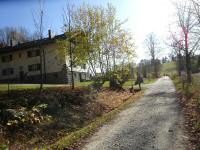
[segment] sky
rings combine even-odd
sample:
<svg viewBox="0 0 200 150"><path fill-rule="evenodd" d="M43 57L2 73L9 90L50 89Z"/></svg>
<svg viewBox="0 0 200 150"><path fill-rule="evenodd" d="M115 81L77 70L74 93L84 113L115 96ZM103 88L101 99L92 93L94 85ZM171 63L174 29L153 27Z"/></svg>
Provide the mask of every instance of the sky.
<svg viewBox="0 0 200 150"><path fill-rule="evenodd" d="M136 52L137 56L136 61L137 62L142 59L147 58L147 51L144 45L144 41L148 33L154 32L157 36L160 41L162 50L160 57L167 55L168 51L164 41L167 39L169 29L169 25L171 21L173 16L174 8L171 0L109 0L70 0L77 6L83 3L87 3L93 5L100 5L104 6L108 3L112 4L116 7L118 16L121 21L128 19L124 26L126 28L130 29L133 35L136 45ZM22 26L26 28L31 32L35 31L34 30L34 26L32 14L37 11L38 7L38 0L0 0L0 28L8 27L17 27ZM63 21L62 16L63 12L63 8L65 8L68 0L45 0L45 25L47 29L51 29L54 34L60 34ZM45 35L47 36L47 30Z"/></svg>

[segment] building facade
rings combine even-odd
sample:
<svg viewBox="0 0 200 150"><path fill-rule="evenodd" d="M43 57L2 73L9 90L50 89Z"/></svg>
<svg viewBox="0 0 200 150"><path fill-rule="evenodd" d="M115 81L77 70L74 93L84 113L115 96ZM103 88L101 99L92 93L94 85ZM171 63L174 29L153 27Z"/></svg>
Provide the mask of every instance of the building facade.
<svg viewBox="0 0 200 150"><path fill-rule="evenodd" d="M71 82L71 73L69 65L69 60L59 54L58 48L56 44L56 40L59 39L65 38L65 34L59 35L52 38L49 34L49 37L44 39L18 44L14 46L8 46L0 49L0 83L39 83L41 82L51 84L55 83L56 84L60 84L64 83L66 84ZM75 82L81 82L89 79L90 77L87 66L83 65L84 66L78 66L73 68L74 72L74 78Z"/></svg>

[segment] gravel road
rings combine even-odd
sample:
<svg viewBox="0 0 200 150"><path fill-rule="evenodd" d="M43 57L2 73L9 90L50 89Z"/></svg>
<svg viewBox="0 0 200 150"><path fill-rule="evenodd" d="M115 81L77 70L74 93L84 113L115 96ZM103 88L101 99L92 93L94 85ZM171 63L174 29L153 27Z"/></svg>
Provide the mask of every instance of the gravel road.
<svg viewBox="0 0 200 150"><path fill-rule="evenodd" d="M160 78L156 83L149 86L145 93L143 97L135 103L131 104L128 108L124 110L111 121L99 129L92 137L87 140L83 150L183 150L187 149L187 141L188 139L186 134L182 128L183 121L183 117L175 94L175 88L171 80L167 77Z"/></svg>

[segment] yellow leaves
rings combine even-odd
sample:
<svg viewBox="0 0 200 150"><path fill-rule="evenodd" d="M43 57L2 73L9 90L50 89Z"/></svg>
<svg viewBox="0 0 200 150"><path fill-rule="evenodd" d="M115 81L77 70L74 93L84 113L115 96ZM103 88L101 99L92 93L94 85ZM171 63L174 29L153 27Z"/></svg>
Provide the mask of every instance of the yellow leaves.
<svg viewBox="0 0 200 150"><path fill-rule="evenodd" d="M101 64L101 67L106 67L102 64L110 63L106 65L112 67L113 63L112 64L113 60L118 62L125 58L132 59L135 55L135 51L134 42L131 33L122 28L123 23L118 19L116 13L116 9L109 3L106 8L102 7L95 6L91 6L86 4L84 4L74 10L69 17L71 18L71 30L66 26L64 31L66 31L65 36L69 38L65 40L56 42L58 43L59 51L61 56L69 56L69 48L70 42L74 44L73 49L73 58L74 63L78 65L81 64L90 62L90 65L95 66L97 64ZM104 68L100 68L103 70L109 70Z"/></svg>

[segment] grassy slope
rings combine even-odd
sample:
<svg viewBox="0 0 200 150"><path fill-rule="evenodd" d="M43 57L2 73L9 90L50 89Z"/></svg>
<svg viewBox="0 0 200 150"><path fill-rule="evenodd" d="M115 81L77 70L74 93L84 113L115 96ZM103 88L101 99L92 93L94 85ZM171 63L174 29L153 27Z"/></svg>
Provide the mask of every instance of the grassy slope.
<svg viewBox="0 0 200 150"><path fill-rule="evenodd" d="M189 139L191 143L190 147L192 148L190 149L200 149L200 107L200 91L199 93L200 87L200 74L193 74L193 80L192 84L186 84L184 89L180 79L177 75L172 78L178 94L180 98L180 102L183 108L183 112L185 117L185 126L189 132L190 137Z"/></svg>
<svg viewBox="0 0 200 150"><path fill-rule="evenodd" d="M176 66L175 62L168 62L170 63L163 64L161 69L161 73L163 74L165 73L171 76L171 77L176 88L176 90L180 98L180 101L185 119L185 126L189 134L191 145L189 145L190 149L200 149L200 103L200 73L194 74L192 76L193 79L192 84L185 84L185 88L183 88L183 85L181 81L180 77L177 76Z"/></svg>
<svg viewBox="0 0 200 150"><path fill-rule="evenodd" d="M161 73L164 74L164 73L170 75L176 88L176 90L178 94L180 97L180 101L182 108L183 106L183 111L185 118L185 127L186 127L189 134L189 139L191 143L190 148L191 149L200 149L200 79L200 73L194 74L192 76L193 79L192 84L185 84L185 86L183 89L183 85L181 81L180 77L177 76L176 66L175 62L168 62L170 63L162 64Z"/></svg>
<svg viewBox="0 0 200 150"><path fill-rule="evenodd" d="M177 76L176 66L175 62L168 62L170 63L162 64L161 73L170 75L176 88L176 90L180 98L180 101L185 119L185 126L189 134L191 145L189 145L190 149L200 149L200 103L200 73L196 74L193 74L192 77L193 79L192 84L185 84L185 88L183 88L183 85L181 81L180 77Z"/></svg>
<svg viewBox="0 0 200 150"><path fill-rule="evenodd" d="M176 73L176 66L175 62L167 62L169 63L162 64L161 69L161 74L169 74L170 75Z"/></svg>

